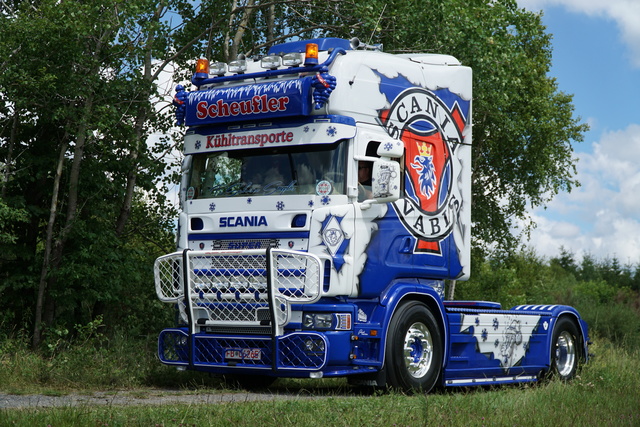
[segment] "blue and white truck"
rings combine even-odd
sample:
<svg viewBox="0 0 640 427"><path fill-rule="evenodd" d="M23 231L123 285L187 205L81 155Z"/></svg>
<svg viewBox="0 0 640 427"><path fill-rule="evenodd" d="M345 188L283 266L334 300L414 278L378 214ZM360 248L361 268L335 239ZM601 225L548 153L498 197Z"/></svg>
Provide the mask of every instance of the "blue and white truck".
<svg viewBox="0 0 640 427"><path fill-rule="evenodd" d="M460 386L534 382L549 374L570 380L588 356L588 326L573 307L557 305L522 305L503 310L498 303L479 301L449 301L444 298L445 280L466 280L470 274L472 109L472 70L451 56L431 54L389 54L352 40L327 38L278 44L262 57L215 64L200 60L192 80L195 90L176 87L177 122L186 125L180 196L177 251L157 259L154 267L156 290L160 300L176 305L178 325L160 332L158 351L160 362L185 369L235 376L244 386L265 385L279 377L348 377L351 382L390 386L402 390L430 390L435 386Z"/></svg>

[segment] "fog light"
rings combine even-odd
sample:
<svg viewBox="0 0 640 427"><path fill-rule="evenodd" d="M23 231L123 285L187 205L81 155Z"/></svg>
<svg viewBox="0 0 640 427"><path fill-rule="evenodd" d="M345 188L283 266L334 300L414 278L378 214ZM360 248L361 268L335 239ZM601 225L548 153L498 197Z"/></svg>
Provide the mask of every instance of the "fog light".
<svg viewBox="0 0 640 427"><path fill-rule="evenodd" d="M282 58L282 62L284 66L293 67L300 65L303 61L303 54L300 52L292 52L294 53L289 53L284 55Z"/></svg>
<svg viewBox="0 0 640 427"><path fill-rule="evenodd" d="M274 55L270 55L272 56L266 56L261 59L261 67L267 69L271 69L273 70L278 68L281 64L281 60L280 56Z"/></svg>
<svg viewBox="0 0 640 427"><path fill-rule="evenodd" d="M323 340L319 339L308 339L304 341L305 349L307 353L317 354L318 353L324 353L325 349L325 345Z"/></svg>
<svg viewBox="0 0 640 427"><path fill-rule="evenodd" d="M211 65L210 66L209 72L210 74L214 74L218 76L222 76L226 73L227 69L227 64L226 64L222 62L216 62Z"/></svg>
<svg viewBox="0 0 640 427"><path fill-rule="evenodd" d="M228 68L229 72L233 73L240 74L244 73L247 69L247 61L242 59L240 59L233 61L229 62Z"/></svg>

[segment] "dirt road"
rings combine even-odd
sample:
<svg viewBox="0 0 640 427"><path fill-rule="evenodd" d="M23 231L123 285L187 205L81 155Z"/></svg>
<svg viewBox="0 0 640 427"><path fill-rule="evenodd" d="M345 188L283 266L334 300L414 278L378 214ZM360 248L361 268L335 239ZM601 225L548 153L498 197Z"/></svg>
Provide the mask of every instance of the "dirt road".
<svg viewBox="0 0 640 427"><path fill-rule="evenodd" d="M84 394L72 393L61 395L16 395L0 393L0 409L21 408L38 408L95 405L111 405L115 406L132 405L191 404L212 404L253 401L310 399L320 397L293 393L279 392L235 392L229 391L209 392L157 389L146 389L144 390L134 390L102 392L92 392Z"/></svg>

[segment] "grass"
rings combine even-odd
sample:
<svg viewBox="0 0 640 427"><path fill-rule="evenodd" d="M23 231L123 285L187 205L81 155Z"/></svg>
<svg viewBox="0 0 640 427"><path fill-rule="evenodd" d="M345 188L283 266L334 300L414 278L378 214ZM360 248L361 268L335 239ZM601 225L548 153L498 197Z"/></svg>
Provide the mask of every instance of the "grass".
<svg viewBox="0 0 640 427"><path fill-rule="evenodd" d="M186 426L218 425L239 426L249 425L274 426L296 425L301 426L418 426L422 425L487 426L567 426L640 425L640 353L619 348L606 341L596 340L592 350L596 355L572 383L553 381L534 385L491 388L448 389L426 395L405 395L393 392L362 393L347 387L345 380L279 380L271 390L275 393L286 392L293 396L288 399L275 398L267 401L207 404L188 404L121 406L82 406L54 408L0 409L0 425L103 426ZM123 392L133 397L152 397L153 393L144 388L164 384L185 393L202 393L213 394L227 392L221 382L196 373L170 373L162 367L143 369L144 375L120 384L113 384L113 389L131 389ZM35 388L53 393L86 392L99 389L98 384L105 378L101 368L97 369L97 379L89 379L88 386L78 389L76 380L63 381L59 373L47 377L50 382L39 382ZM26 376L25 369L11 372L19 360L0 356L0 389L10 393L12 388L25 391L17 385ZM67 363L77 363L68 354ZM160 380L153 375L171 375ZM59 362L54 359L47 362L54 365ZM13 376L19 378L5 382Z"/></svg>

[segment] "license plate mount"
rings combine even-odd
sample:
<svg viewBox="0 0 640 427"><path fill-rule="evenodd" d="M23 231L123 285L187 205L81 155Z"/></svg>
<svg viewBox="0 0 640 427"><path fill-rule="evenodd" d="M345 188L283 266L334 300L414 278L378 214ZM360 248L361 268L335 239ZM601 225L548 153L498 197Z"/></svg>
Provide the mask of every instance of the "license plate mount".
<svg viewBox="0 0 640 427"><path fill-rule="evenodd" d="M261 349L257 348L229 348L225 350L225 360L244 361L261 361Z"/></svg>

